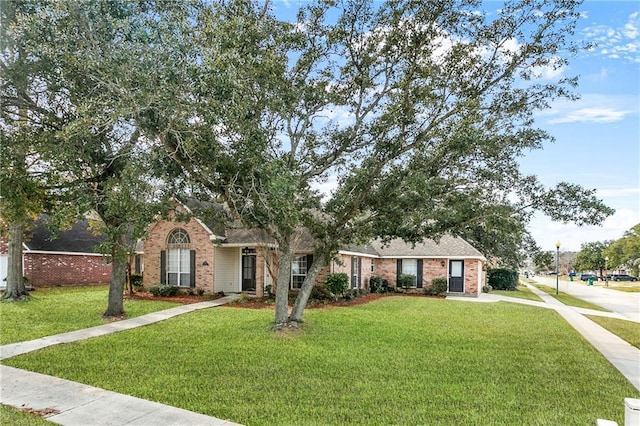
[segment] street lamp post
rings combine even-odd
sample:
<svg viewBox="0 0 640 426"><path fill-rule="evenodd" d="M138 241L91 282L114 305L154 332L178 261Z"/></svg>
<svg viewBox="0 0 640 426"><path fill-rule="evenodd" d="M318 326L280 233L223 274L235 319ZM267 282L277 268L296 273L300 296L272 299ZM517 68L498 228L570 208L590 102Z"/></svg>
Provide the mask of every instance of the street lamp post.
<svg viewBox="0 0 640 426"><path fill-rule="evenodd" d="M558 240L556 243L556 250L557 248L556 257L556 295L558 295L559 291L558 292L559 282L559 249L561 244Z"/></svg>
<svg viewBox="0 0 640 426"><path fill-rule="evenodd" d="M606 257L605 258L605 286L608 287L608 260L609 260L608 256Z"/></svg>

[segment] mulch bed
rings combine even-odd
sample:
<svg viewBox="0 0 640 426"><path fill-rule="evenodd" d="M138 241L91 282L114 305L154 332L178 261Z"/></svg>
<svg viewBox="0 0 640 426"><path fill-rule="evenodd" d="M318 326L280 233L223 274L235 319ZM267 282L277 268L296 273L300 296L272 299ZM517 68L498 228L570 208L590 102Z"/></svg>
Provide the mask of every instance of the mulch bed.
<svg viewBox="0 0 640 426"><path fill-rule="evenodd" d="M329 301L323 302L309 301L307 308L312 309L320 309L334 307L346 307L364 304L385 297L393 296L414 297L434 297L438 298L441 296L427 296L422 294L386 293L370 293L348 300ZM142 300L165 301L183 304L189 304L218 299L222 297L221 295L205 295L201 296L197 295L181 294L169 297L155 296L147 292L137 292L132 295L128 294L124 296L125 300ZM225 306L238 308L261 309L274 309L274 303L266 298L250 297L231 303Z"/></svg>
<svg viewBox="0 0 640 426"><path fill-rule="evenodd" d="M219 295L204 295L200 296L198 295L180 294L173 296L168 297L166 296L155 296L150 293L146 292L137 292L132 295L127 292L124 296L124 300L142 300L165 301L178 303L183 304L190 304L213 300L223 297Z"/></svg>

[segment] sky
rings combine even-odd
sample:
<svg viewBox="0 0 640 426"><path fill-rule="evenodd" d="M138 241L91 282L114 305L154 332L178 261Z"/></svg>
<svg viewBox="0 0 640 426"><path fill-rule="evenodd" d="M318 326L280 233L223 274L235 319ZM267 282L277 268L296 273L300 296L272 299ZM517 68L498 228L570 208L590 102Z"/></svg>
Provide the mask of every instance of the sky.
<svg viewBox="0 0 640 426"><path fill-rule="evenodd" d="M537 125L551 133L556 139L555 143L545 145L543 149L529 153L521 162L521 170L538 176L542 183L550 186L562 181L568 181L597 191L597 196L607 205L617 211L600 226L577 227L571 224L555 223L540 214L531 222L530 231L543 250L555 250L556 241L561 242L561 251L579 251L582 243L620 239L628 229L640 222L640 121L640 1L587 1L581 5L582 16L574 38L597 44L592 50L578 54L563 71L567 75L578 75L580 100L573 102L557 102L551 109L537 116Z"/></svg>
<svg viewBox="0 0 640 426"><path fill-rule="evenodd" d="M560 251L579 251L583 243L620 239L628 229L640 222L640 1L599 1L587 0L580 6L581 16L573 40L594 43L593 48L570 58L570 64L551 77L579 76L578 92L582 98L574 102L559 101L536 116L536 125L547 131L555 138L555 142L546 144L542 149L527 153L520 161L522 171L528 174L535 174L544 185L551 187L560 182L571 182L596 191L597 197L617 211L600 226L579 226L554 222L541 214L534 217L528 229L542 250L556 250L556 241L561 243ZM274 11L280 16L292 14L305 0L274 0ZM484 6L488 11L500 9L500 1L487 1Z"/></svg>

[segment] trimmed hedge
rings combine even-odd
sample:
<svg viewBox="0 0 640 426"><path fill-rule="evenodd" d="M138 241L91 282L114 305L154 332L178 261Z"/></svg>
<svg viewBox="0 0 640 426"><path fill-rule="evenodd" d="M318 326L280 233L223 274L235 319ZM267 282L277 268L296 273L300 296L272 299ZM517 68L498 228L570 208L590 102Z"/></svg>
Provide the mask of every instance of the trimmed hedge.
<svg viewBox="0 0 640 426"><path fill-rule="evenodd" d="M488 279L488 283L492 289L499 290L516 290L518 283L519 277L517 271L507 269L499 268L491 269L487 270Z"/></svg>
<svg viewBox="0 0 640 426"><path fill-rule="evenodd" d="M166 297L175 296L179 291L179 287L170 285L160 284L162 285L155 285L150 287L148 292L155 296L162 296Z"/></svg>
<svg viewBox="0 0 640 426"><path fill-rule="evenodd" d="M448 286L447 279L443 277L437 277L432 279L431 285L424 290L425 294L430 295L443 295L447 293Z"/></svg>
<svg viewBox="0 0 640 426"><path fill-rule="evenodd" d="M326 287L335 295L343 295L348 288L349 282L349 276L345 273L335 273L327 275L325 282Z"/></svg>

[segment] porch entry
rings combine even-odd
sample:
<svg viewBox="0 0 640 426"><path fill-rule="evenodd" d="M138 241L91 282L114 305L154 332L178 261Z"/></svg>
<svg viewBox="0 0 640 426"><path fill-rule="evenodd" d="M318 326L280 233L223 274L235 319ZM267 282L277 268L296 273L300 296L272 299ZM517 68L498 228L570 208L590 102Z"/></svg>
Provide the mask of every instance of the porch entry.
<svg viewBox="0 0 640 426"><path fill-rule="evenodd" d="M450 260L449 269L449 292L464 292L464 260Z"/></svg>
<svg viewBox="0 0 640 426"><path fill-rule="evenodd" d="M254 291L256 288L256 253L255 249L247 248L242 249L242 291Z"/></svg>

